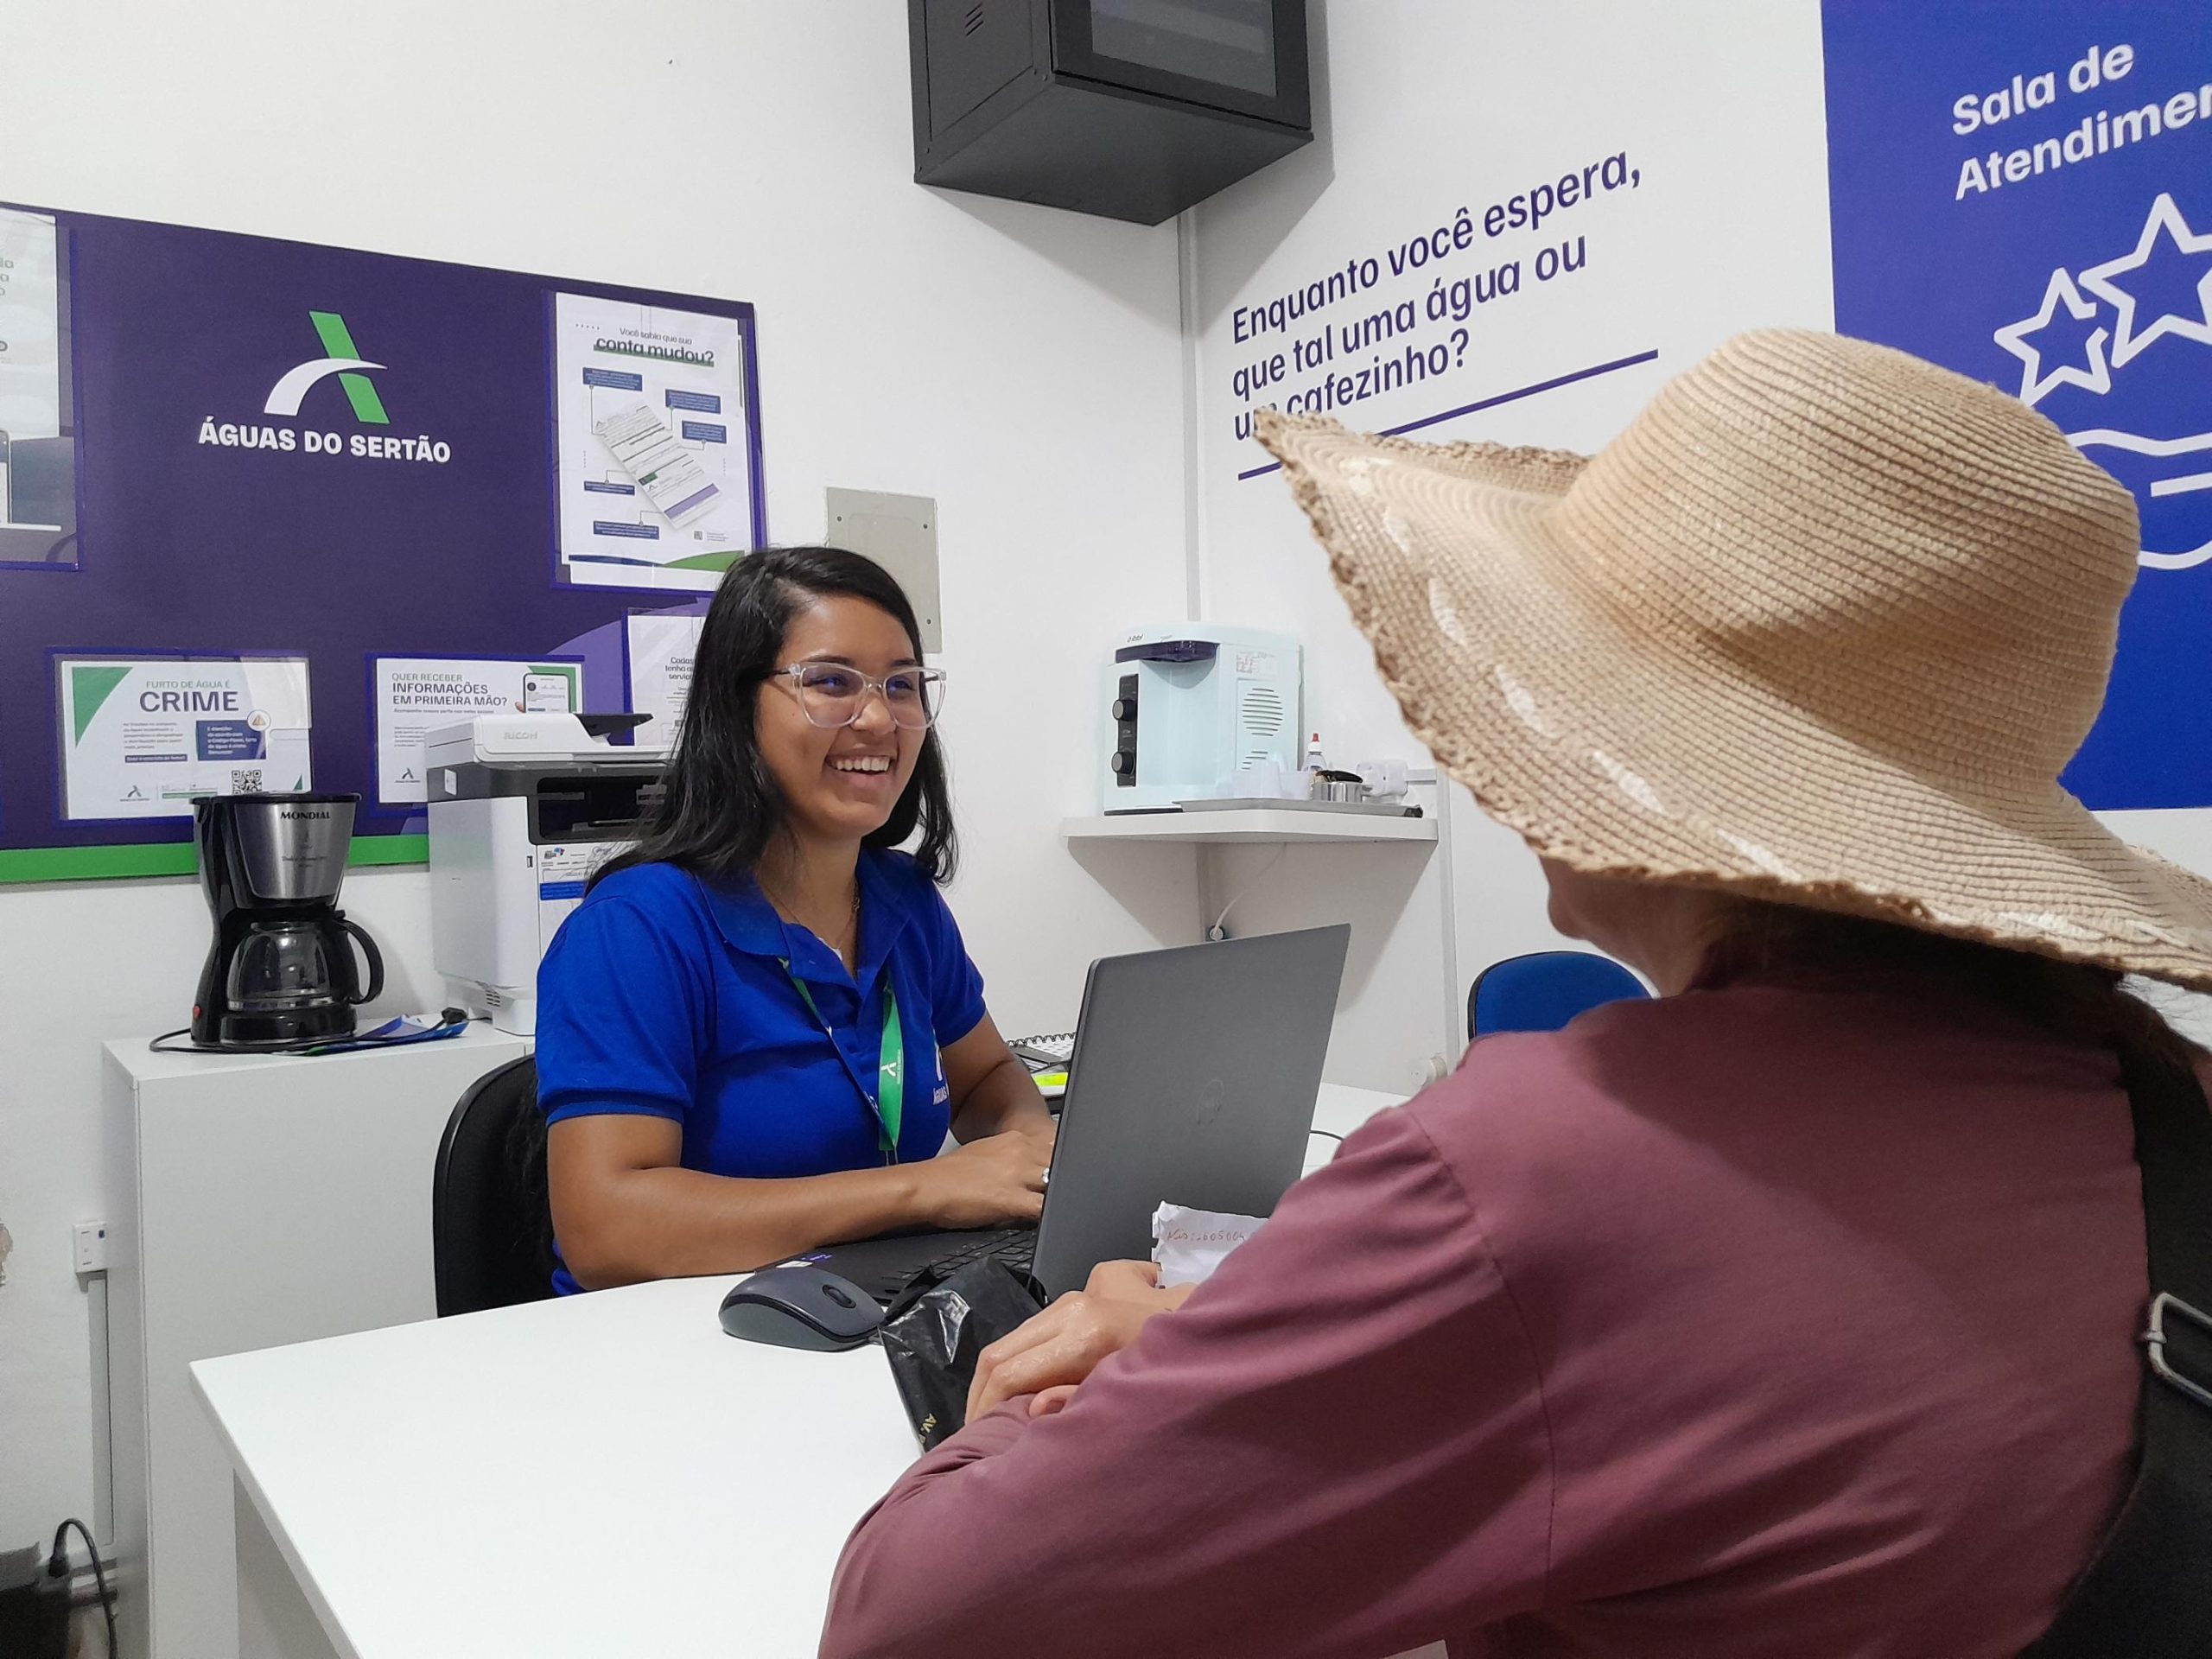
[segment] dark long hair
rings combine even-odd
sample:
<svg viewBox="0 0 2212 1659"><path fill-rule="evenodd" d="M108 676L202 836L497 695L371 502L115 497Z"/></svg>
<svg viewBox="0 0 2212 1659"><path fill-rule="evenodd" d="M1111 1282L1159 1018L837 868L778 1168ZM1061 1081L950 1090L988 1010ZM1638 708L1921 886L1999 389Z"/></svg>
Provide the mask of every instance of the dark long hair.
<svg viewBox="0 0 2212 1659"><path fill-rule="evenodd" d="M808 603L829 596L849 596L871 603L899 621L919 660L919 627L911 603L893 577L874 561L848 550L811 546L766 550L746 556L728 570L715 593L700 637L690 690L662 798L633 848L601 866L594 880L632 865L664 861L714 879L749 873L787 820L788 806L759 749L755 724L760 690L776 667L789 623ZM884 824L863 842L871 849L896 849L920 832L911 856L938 883L949 880L957 861L947 771L937 731L925 730L915 771Z"/></svg>
<svg viewBox="0 0 2212 1659"><path fill-rule="evenodd" d="M1746 973L1884 966L1932 969L1948 983L1982 989L2031 1022L2066 1041L2113 1051L2129 1074L2149 1079L2190 1076L2206 1051L2177 1033L2157 1009L2126 988L2124 976L2113 969L1980 942L1925 932L1904 925L1761 900L1745 900L1728 907L1715 922L1695 983L1717 985Z"/></svg>

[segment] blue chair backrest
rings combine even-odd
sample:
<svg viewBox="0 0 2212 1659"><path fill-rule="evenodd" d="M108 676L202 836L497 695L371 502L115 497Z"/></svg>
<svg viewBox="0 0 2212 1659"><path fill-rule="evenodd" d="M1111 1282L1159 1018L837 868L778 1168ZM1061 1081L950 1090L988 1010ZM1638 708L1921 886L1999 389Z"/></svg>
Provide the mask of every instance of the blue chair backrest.
<svg viewBox="0 0 2212 1659"><path fill-rule="evenodd" d="M1628 969L1607 957L1586 952L1560 950L1526 954L1497 962L1477 976L1469 995L1468 1025L1470 1039L1501 1032L1548 1032L1560 1029L1585 1010L1611 1001L1642 998L1648 995L1640 981Z"/></svg>

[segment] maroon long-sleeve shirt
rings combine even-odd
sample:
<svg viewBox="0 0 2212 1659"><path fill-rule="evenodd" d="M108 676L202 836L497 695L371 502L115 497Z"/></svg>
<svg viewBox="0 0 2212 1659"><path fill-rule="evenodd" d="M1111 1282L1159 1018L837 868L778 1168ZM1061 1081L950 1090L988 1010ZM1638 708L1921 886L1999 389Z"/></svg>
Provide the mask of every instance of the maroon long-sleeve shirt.
<svg viewBox="0 0 2212 1659"><path fill-rule="evenodd" d="M2129 1115L2113 1055L2058 1044L1999 1007L1931 981L1733 985L1594 1011L1560 1034L1486 1039L1452 1078L1354 1135L1178 1313L1155 1319L1056 1416L1031 1422L1018 1402L990 1413L914 1466L855 1531L837 1574L822 1654L910 1659L1388 1656L1441 1640L1463 1656L2013 1656L2044 1628L2118 1503L2128 1471L2147 1267Z"/></svg>

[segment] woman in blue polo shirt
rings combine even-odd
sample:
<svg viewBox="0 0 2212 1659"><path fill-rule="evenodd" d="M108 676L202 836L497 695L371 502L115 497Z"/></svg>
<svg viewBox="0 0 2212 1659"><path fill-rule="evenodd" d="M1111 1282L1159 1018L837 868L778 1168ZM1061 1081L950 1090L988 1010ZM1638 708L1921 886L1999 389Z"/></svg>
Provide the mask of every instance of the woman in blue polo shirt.
<svg viewBox="0 0 2212 1659"><path fill-rule="evenodd" d="M911 1227L972 1228L1034 1220L1053 1129L1038 1090L987 1015L979 977L937 887L956 857L945 770L933 721L943 677L922 664L913 610L896 583L874 562L837 549L806 548L756 553L729 570L709 609L664 801L635 849L601 870L541 965L537 1058L561 1290L750 1268L828 1243ZM948 1128L962 1145L939 1157Z"/></svg>

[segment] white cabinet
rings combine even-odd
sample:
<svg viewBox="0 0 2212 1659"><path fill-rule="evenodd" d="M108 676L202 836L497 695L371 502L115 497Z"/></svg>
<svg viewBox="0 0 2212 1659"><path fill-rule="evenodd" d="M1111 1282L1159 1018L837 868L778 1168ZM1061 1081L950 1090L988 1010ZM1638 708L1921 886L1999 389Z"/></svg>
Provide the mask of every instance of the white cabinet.
<svg viewBox="0 0 2212 1659"><path fill-rule="evenodd" d="M110 1396L124 1650L134 1659L229 1659L238 1651L232 1484L228 1459L189 1386L190 1361L435 1317L429 1198L436 1149L452 1107L476 1077L531 1051L528 1042L476 1026L454 1039L401 1048L316 1058L151 1054L143 1039L107 1043L104 1071L109 1236Z"/></svg>

